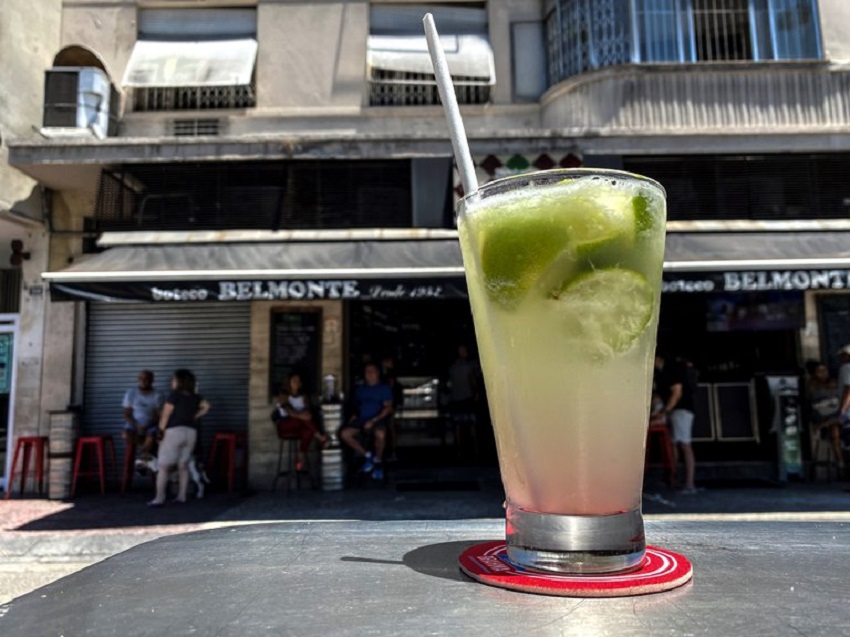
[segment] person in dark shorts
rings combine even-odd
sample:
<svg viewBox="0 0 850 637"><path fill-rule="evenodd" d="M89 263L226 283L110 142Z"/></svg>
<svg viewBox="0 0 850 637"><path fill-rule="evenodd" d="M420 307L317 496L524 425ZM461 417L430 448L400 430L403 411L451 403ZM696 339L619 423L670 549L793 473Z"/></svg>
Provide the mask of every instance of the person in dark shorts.
<svg viewBox="0 0 850 637"><path fill-rule="evenodd" d="M365 459L360 471L371 474L375 480L383 480L383 454L386 442L386 433L389 417L393 412L393 394L391 388L380 380L380 372L377 364L369 363L364 366L364 383L357 385L354 391L354 413L348 422L340 431L340 439L360 456ZM368 450L364 444L369 436L373 441L373 448Z"/></svg>

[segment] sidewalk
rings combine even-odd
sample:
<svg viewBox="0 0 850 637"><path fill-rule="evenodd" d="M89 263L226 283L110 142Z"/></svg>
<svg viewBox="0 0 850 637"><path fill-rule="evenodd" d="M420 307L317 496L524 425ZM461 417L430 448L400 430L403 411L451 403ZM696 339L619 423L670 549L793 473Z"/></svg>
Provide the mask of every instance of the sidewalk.
<svg viewBox="0 0 850 637"><path fill-rule="evenodd" d="M503 494L497 470L492 469L431 470L399 472L385 485L377 485L366 479L359 487L333 493L312 490L267 492L233 495L213 491L206 499L151 510L144 505L151 495L142 489L127 495L88 493L68 502L27 499L0 500L0 604L96 562L140 544L167 535L242 524L312 520L434 520L496 518L503 517ZM844 482L824 483L791 483L781 487L764 483L741 486L715 484L694 495L682 495L657 485L646 485L643 509L648 519L695 520L703 519L756 520L850 521L850 484Z"/></svg>

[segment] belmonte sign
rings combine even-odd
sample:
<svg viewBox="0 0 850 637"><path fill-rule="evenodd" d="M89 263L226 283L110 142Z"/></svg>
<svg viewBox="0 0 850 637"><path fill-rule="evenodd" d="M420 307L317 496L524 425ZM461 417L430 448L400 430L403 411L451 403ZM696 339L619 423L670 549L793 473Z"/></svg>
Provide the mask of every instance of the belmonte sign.
<svg viewBox="0 0 850 637"><path fill-rule="evenodd" d="M51 282L51 295L54 300L76 300L146 302L164 303L177 302L234 302L257 301L348 300L447 298L466 298L466 286L462 277L421 279L285 280L229 280L165 281L125 281Z"/></svg>
<svg viewBox="0 0 850 637"><path fill-rule="evenodd" d="M266 280L120 281L50 282L51 295L54 300L76 300L146 302L164 303L175 302L233 302L268 301L412 299L467 298L466 284L462 277L383 279L365 278L356 279ZM850 269L828 269L800 270L719 271L709 272L664 272L663 293L702 293L827 290L850 289Z"/></svg>
<svg viewBox="0 0 850 637"><path fill-rule="evenodd" d="M696 273L682 273L668 272L664 274L663 292L669 293L770 291L775 290L787 291L828 290L850 289L850 270L833 269L829 270L772 270Z"/></svg>

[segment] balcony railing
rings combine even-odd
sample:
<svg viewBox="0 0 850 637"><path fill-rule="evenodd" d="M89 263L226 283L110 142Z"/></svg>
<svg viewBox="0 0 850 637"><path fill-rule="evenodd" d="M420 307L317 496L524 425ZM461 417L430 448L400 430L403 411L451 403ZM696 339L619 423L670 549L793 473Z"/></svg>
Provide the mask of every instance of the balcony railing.
<svg viewBox="0 0 850 637"><path fill-rule="evenodd" d="M607 69L573 78L554 87L543 97L543 125L547 127L581 130L597 130L604 133L645 133L790 132L820 131L847 127L850 123L850 70L816 62L632 65Z"/></svg>

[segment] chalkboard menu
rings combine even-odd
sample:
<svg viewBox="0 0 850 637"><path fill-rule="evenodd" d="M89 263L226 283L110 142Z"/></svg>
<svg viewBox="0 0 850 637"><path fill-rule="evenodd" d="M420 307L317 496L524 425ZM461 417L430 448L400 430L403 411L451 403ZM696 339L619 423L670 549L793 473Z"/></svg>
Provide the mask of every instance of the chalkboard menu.
<svg viewBox="0 0 850 637"><path fill-rule="evenodd" d="M271 397L278 394L290 373L300 373L304 386L304 392L310 395L318 392L320 385L321 362L322 322L322 309L318 309L273 311L271 315L270 361L269 392Z"/></svg>
<svg viewBox="0 0 850 637"><path fill-rule="evenodd" d="M715 437L713 425L714 418L712 397L710 384L701 383L697 385L697 390L694 397L694 421L692 431L692 438L696 441L713 441Z"/></svg>
<svg viewBox="0 0 850 637"><path fill-rule="evenodd" d="M755 424L755 415L753 407L754 396L752 387L750 383L716 383L714 387L718 426L718 440L738 440L743 441L758 440L758 434Z"/></svg>

